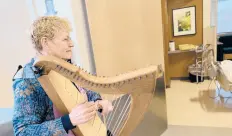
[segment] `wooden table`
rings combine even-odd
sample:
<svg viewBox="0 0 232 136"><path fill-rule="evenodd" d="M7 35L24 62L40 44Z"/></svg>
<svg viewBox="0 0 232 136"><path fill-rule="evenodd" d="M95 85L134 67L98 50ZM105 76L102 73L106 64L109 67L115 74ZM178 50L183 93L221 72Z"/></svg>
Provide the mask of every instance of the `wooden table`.
<svg viewBox="0 0 232 136"><path fill-rule="evenodd" d="M178 50L172 51L168 51L168 54L172 54L181 53L190 52L194 52L195 50L196 49L192 49L190 50Z"/></svg>

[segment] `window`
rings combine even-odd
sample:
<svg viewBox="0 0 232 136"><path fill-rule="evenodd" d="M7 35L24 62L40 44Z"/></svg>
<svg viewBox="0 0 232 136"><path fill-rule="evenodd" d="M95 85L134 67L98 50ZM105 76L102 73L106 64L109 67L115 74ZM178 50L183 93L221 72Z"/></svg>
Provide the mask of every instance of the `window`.
<svg viewBox="0 0 232 136"><path fill-rule="evenodd" d="M219 33L232 32L232 0L218 0L218 16L217 20L218 22L217 29L217 33Z"/></svg>

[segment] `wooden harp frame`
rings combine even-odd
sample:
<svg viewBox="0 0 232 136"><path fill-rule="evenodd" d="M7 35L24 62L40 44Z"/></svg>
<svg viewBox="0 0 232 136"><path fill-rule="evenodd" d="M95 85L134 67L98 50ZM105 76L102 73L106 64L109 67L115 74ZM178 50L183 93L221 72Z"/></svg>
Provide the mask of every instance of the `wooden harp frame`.
<svg viewBox="0 0 232 136"><path fill-rule="evenodd" d="M61 59L55 57L49 56L41 56L33 65L43 70L43 75L38 79L41 84L51 100L61 113L66 114L71 112L72 108L78 104L83 102L84 99L82 95L78 92L76 88L72 83L72 82L81 87L98 93L102 95L113 95L111 94L122 95L129 94L131 97L131 103L127 118L124 123L117 135L124 136L129 136L142 120L147 109L153 97L156 85L156 79L162 75L162 69L160 65L152 65L147 67L121 74L116 76L108 77L99 77L88 73L79 67L71 64ZM82 136L94 136L92 135L106 136L107 129L100 118L101 117L96 116L93 120L85 124L79 125L76 128L72 130L75 135ZM101 126L99 129L99 125Z"/></svg>

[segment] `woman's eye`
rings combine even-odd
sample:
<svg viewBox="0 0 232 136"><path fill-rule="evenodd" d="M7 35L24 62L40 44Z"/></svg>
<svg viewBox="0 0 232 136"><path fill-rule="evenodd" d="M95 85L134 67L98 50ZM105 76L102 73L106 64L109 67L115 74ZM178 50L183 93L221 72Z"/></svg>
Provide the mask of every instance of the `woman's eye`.
<svg viewBox="0 0 232 136"><path fill-rule="evenodd" d="M65 38L64 41L68 41L72 39L70 38Z"/></svg>

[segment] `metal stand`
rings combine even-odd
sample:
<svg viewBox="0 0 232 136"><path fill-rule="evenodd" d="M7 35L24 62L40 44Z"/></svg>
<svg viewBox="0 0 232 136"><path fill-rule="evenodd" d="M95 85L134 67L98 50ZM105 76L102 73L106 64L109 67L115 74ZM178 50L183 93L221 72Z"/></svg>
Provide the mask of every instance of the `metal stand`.
<svg viewBox="0 0 232 136"><path fill-rule="evenodd" d="M199 81L198 77L201 76L201 81L203 81L204 75L205 74L204 61L203 53L205 49L205 48L203 45L201 46L196 47L195 52L195 64L190 65L188 68L188 72L191 73L191 74L196 76L196 82L199 83Z"/></svg>

